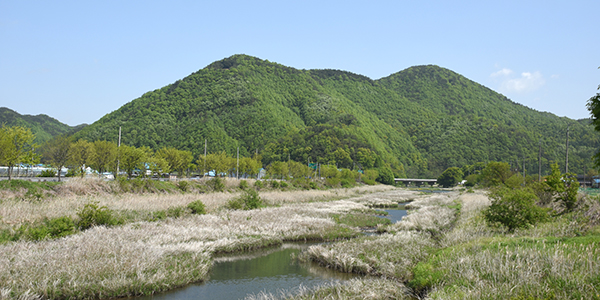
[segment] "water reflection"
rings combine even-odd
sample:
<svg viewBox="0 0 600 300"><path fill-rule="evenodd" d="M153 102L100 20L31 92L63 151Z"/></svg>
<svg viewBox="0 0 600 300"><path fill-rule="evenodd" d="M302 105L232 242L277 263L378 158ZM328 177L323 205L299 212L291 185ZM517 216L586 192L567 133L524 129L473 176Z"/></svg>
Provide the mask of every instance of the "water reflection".
<svg viewBox="0 0 600 300"><path fill-rule="evenodd" d="M396 223L400 221L402 218L403 217L407 215L407 211L405 210L404 206L398 205L400 206L396 209L388 209L384 210L389 214L386 216L382 216L389 219L392 223Z"/></svg>
<svg viewBox="0 0 600 300"><path fill-rule="evenodd" d="M335 281L341 281L350 279L358 275L336 272L319 266L315 264L304 264L296 261L291 257L300 253L301 249L306 248L310 244L285 244L281 247L258 251L241 255L224 255L216 258L210 275L210 279L203 283L195 284L176 290L151 296L136 298L147 300L152 299L156 300L213 299L243 299L248 295L263 292L277 294L281 291L296 289L300 286L311 287Z"/></svg>

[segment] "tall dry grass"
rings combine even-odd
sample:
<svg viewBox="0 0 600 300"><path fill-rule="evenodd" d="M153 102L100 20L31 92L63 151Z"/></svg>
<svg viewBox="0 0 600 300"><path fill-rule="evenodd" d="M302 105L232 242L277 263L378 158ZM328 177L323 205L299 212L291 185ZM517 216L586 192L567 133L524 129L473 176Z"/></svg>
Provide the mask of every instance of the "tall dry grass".
<svg viewBox="0 0 600 300"><path fill-rule="evenodd" d="M290 291L282 291L278 294L268 293L260 293L256 295L252 295L245 298L248 300L273 300L280 299L301 300L324 299L356 300L371 299L411 299L406 296L408 289L402 284L396 281L379 278L356 278L348 281L342 284L338 283L327 284L316 288L312 288L300 287L296 290Z"/></svg>
<svg viewBox="0 0 600 300"><path fill-rule="evenodd" d="M240 192L188 193L128 193L114 194L110 183L97 179L72 179L59 186L60 192L53 197L37 201L24 201L18 198L6 199L0 202L0 223L14 226L23 223L29 223L39 221L45 218L54 218L64 216L75 217L78 210L86 204L92 202L97 202L99 206L105 206L114 211L133 212L139 212L144 213L162 211L175 207L182 207L196 200L201 200L205 205L208 212L214 212L227 205L228 201L239 196ZM341 199L395 189L389 186L363 186L346 189L314 190L270 191L261 192L260 196L268 205L284 205L288 204ZM234 186L239 184L239 180L230 179L225 181Z"/></svg>
<svg viewBox="0 0 600 300"><path fill-rule="evenodd" d="M314 238L323 238L339 226L328 216L332 213L342 213L358 209L365 209L364 205L348 200L305 203L247 211L232 211L222 210L210 215L197 215L158 222L138 222L111 228L97 227L66 238L36 242L16 242L0 245L0 288L11 298L40 296L46 298L108 298L150 293L204 279L210 267L212 253L237 251L281 243L285 240L300 240Z"/></svg>
<svg viewBox="0 0 600 300"><path fill-rule="evenodd" d="M402 190L396 197L413 197L415 200L409 204L416 209L405 217L401 221L386 228L390 232L379 236L365 237L328 245L312 246L299 257L304 260L317 262L322 265L345 272L353 272L403 280L408 280L411 276L412 268L419 262L423 260L437 247L437 243L432 232L439 233L444 232L455 219L457 210L446 206L455 204L459 193L451 193L443 195L434 194L424 195L409 194ZM389 200L394 198L394 192L385 192L375 195ZM364 203L369 199L363 199Z"/></svg>

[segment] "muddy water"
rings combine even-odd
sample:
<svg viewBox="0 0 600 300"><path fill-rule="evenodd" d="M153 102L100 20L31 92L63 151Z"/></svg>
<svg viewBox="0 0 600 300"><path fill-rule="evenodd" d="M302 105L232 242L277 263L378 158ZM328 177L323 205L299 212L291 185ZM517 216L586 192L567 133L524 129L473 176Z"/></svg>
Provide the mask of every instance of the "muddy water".
<svg viewBox="0 0 600 300"><path fill-rule="evenodd" d="M301 250L305 249L311 244L293 244L289 243L277 248L262 250L235 256L227 256L217 257L210 274L210 279L203 283L193 284L180 289L170 291L150 296L134 298L137 300L171 300L224 299L243 299L247 296L264 292L279 295L280 291L293 292L301 286L310 288L319 285L348 280L358 275L336 272L311 263L298 263L292 256L299 254Z"/></svg>

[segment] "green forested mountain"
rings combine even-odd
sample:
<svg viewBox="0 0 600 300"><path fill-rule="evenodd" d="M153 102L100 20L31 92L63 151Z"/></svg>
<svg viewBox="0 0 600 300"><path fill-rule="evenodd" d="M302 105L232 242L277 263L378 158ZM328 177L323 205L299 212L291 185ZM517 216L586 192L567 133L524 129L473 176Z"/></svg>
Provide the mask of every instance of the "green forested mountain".
<svg viewBox="0 0 600 300"><path fill-rule="evenodd" d="M239 145L241 155L248 156L256 152L263 156L263 163L278 160L288 160L334 163L342 167L351 167L357 164L367 167L384 163L390 164L398 175L426 177L436 176L448 167L493 160L510 162L517 168L522 169L523 156L528 162L525 168L537 170L537 152L541 140L544 168L552 161L564 162L566 127L570 124L569 170L581 172L585 166L591 168L591 155L600 145L599 136L585 120L577 121L533 110L513 102L505 97L454 72L437 66L423 66L413 67L378 80L340 70L300 70L245 55L236 55L212 64L174 83L145 94L76 133L75 138L116 140L119 126L123 127L122 142L129 145L156 148L169 146L192 151L195 157L203 152L206 138L209 152L225 151L231 155Z"/></svg>
<svg viewBox="0 0 600 300"><path fill-rule="evenodd" d="M0 107L0 125L11 126L20 126L30 128L35 135L35 142L40 145L49 140L53 137L62 134L72 134L85 126L84 124L72 127L44 114L32 116L33 115L22 115L17 112L5 107Z"/></svg>

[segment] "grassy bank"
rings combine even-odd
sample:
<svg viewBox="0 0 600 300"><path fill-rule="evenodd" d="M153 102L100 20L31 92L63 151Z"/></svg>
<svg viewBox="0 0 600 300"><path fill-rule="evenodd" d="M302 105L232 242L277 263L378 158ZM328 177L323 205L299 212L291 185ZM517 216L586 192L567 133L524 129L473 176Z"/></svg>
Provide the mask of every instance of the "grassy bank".
<svg viewBox="0 0 600 300"><path fill-rule="evenodd" d="M360 238L327 245L312 246L299 257L304 260L317 262L325 266L343 271L369 274L395 283L402 293L391 296L385 288L381 293L365 291L365 297L373 299L412 299L416 297L428 299L600 299L600 228L598 224L600 217L600 200L596 198L581 198L574 212L554 215L550 221L536 226L510 232L498 227L490 227L484 220L482 213L491 203L483 191L472 193L439 195L417 199L408 205L414 210L399 223L381 228L382 236ZM286 297L297 299L350 299L356 297L352 291L356 282L334 288L330 286ZM272 299L275 295L258 295L265 299Z"/></svg>
<svg viewBox="0 0 600 300"><path fill-rule="evenodd" d="M153 293L205 279L212 262L212 254L222 252L234 252L280 244L285 241L316 240L324 241L358 236L361 232L357 226L372 225L373 218L365 217L364 211L369 208L361 202L373 188L350 190L329 190L317 195L312 191L304 191L295 196L283 194L279 191L262 197L269 203L278 206L246 211L221 209L235 193L216 193L187 198L180 195L184 200L173 198L177 203L186 204L200 196L212 196L229 195L214 201L207 215L186 215L176 218L167 218L153 222L138 221L110 227L98 226L66 237L35 242L24 241L10 242L0 245L0 293L3 298L33 299L39 297L55 299L83 299L121 297ZM22 212L22 216L33 216L37 213L69 212L68 208L76 211L78 197L54 198L50 201L18 203L14 201L3 201L0 206L7 216L15 212ZM165 201L152 201L157 198L130 195L130 200L102 198L113 209L130 205L150 210L166 206ZM350 224L344 216L350 213L358 214L362 221ZM353 200L331 200L354 195Z"/></svg>

